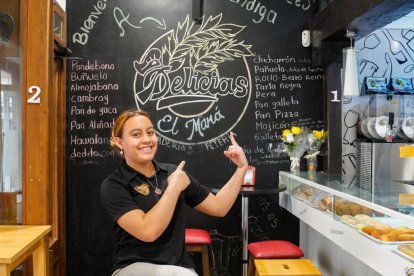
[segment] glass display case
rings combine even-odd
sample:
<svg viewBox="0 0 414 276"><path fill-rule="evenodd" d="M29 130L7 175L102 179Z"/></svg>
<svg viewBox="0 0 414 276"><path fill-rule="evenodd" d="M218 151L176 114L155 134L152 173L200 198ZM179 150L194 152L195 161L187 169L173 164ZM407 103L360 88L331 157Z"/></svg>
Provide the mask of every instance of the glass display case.
<svg viewBox="0 0 414 276"><path fill-rule="evenodd" d="M405 275L407 269L414 269L414 202L410 193L396 185L392 193L377 193L369 187L356 185L352 187L343 185L342 175L335 175L318 172L312 175L305 172L294 174L287 172L279 172L279 184L287 185L287 190L280 198L280 205L327 238L382 275Z"/></svg>

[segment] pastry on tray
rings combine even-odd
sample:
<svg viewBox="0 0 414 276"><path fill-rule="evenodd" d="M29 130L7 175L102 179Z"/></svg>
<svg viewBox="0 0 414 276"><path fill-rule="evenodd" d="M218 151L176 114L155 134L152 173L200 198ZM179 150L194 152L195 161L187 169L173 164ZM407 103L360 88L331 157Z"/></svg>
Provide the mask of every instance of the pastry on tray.
<svg viewBox="0 0 414 276"><path fill-rule="evenodd" d="M398 246L397 249L401 252L402 252L407 255L413 258L414 258L414 244L412 243L408 244L403 244Z"/></svg>
<svg viewBox="0 0 414 276"><path fill-rule="evenodd" d="M306 200L315 193L315 188L306 185L302 185L297 187L292 190L292 195L301 200Z"/></svg>
<svg viewBox="0 0 414 276"><path fill-rule="evenodd" d="M374 225L367 225L361 228L361 230L364 233L374 238L384 242L395 242L414 241L414 234L410 233L414 230L405 226L400 226L394 228L388 225L382 225L381 227L377 227Z"/></svg>

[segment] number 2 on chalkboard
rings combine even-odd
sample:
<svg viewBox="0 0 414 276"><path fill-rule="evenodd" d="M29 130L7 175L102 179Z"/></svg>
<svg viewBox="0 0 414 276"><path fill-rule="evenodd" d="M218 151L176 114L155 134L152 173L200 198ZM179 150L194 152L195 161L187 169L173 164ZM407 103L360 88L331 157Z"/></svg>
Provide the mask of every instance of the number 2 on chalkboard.
<svg viewBox="0 0 414 276"><path fill-rule="evenodd" d="M39 95L41 92L41 91L40 87L36 86L32 86L28 88L28 93L32 94L34 92L36 93L33 95L28 99L27 100L28 103L40 103L40 99Z"/></svg>
<svg viewBox="0 0 414 276"><path fill-rule="evenodd" d="M331 101L332 102L340 102L340 100L338 98L338 91L336 90L330 92L332 93L334 97Z"/></svg>

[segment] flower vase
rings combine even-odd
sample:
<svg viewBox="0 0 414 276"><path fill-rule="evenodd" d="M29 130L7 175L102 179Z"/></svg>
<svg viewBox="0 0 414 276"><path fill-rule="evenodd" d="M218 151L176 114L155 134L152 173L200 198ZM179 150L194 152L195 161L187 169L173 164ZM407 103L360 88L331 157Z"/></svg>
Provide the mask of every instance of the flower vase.
<svg viewBox="0 0 414 276"><path fill-rule="evenodd" d="M300 158L298 157L290 157L290 161L291 161L290 165L290 169L291 173L296 174L298 174L300 171Z"/></svg>
<svg viewBox="0 0 414 276"><path fill-rule="evenodd" d="M316 173L317 167L317 160L316 156L312 156L307 159L307 169L309 173Z"/></svg>
<svg viewBox="0 0 414 276"><path fill-rule="evenodd" d="M317 156L320 152L318 150L314 150L310 149L309 151L308 149L308 153L305 157L307 160L307 169L308 173L313 174L315 174L317 170Z"/></svg>

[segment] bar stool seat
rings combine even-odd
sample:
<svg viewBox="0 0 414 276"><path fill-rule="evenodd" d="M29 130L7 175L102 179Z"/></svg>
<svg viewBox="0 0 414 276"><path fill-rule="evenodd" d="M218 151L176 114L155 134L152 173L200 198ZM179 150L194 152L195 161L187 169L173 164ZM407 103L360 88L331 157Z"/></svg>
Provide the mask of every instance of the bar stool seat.
<svg viewBox="0 0 414 276"><path fill-rule="evenodd" d="M202 256L202 266L204 276L209 276L209 246L211 243L211 238L209 232L205 230L201 229L189 228L185 228L185 242L186 248L188 252L200 252Z"/></svg>
<svg viewBox="0 0 414 276"><path fill-rule="evenodd" d="M318 276L322 276L321 272L314 265L311 260L302 258L303 259L256 259L254 262L256 269L256 276Z"/></svg>
<svg viewBox="0 0 414 276"><path fill-rule="evenodd" d="M301 248L292 243L288 241L280 240L270 240L266 241L262 241L250 243L247 248L249 252L248 276L254 276L256 271L254 261L254 259L296 259L303 258L304 254Z"/></svg>

